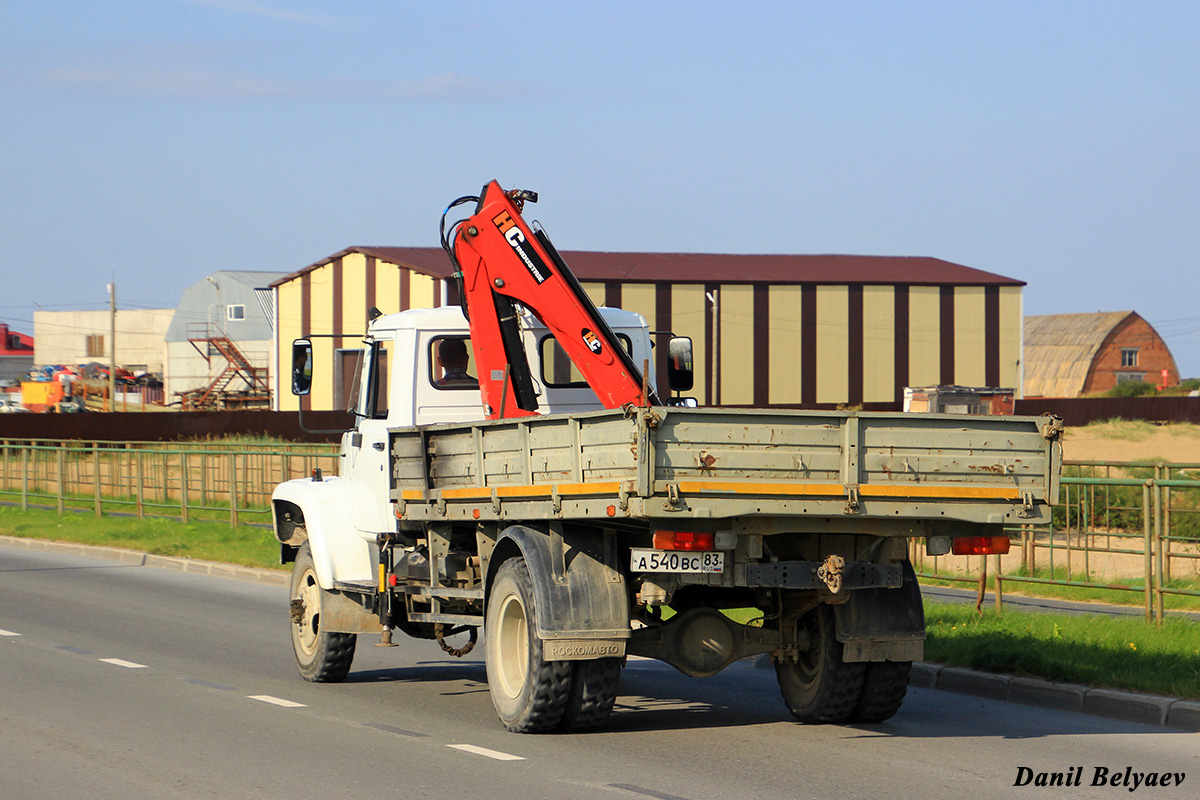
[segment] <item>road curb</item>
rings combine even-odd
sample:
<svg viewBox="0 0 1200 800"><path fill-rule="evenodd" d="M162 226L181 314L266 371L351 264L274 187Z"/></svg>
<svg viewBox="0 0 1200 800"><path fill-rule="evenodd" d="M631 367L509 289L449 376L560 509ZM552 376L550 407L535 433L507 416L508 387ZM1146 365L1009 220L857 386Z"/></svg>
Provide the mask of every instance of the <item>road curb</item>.
<svg viewBox="0 0 1200 800"><path fill-rule="evenodd" d="M908 685L917 688L938 690L1091 715L1200 733L1200 702L1000 674L923 662L914 662ZM286 586L290 575L284 571L252 568L194 559L163 556L119 548L86 545L0 535L0 543L29 550L46 551L110 560L129 565L157 567L188 573L210 575L263 584ZM756 667L772 668L769 656L765 655L757 661Z"/></svg>
<svg viewBox="0 0 1200 800"><path fill-rule="evenodd" d="M210 575L263 584L287 586L290 576L286 571L254 568L196 559L164 556L120 548L79 544L0 535L0 544L30 550L52 552L116 561L124 565L157 567L185 573Z"/></svg>
<svg viewBox="0 0 1200 800"><path fill-rule="evenodd" d="M924 663L914 664L910 685L1040 707L1081 713L1125 721L1196 732L1200 732L1200 703L1173 698L1022 677Z"/></svg>

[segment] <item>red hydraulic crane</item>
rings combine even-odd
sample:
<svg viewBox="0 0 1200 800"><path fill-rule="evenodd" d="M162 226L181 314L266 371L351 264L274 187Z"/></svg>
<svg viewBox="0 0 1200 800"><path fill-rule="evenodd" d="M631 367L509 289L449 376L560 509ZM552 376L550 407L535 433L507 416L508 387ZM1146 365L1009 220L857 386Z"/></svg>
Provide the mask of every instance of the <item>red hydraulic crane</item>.
<svg viewBox="0 0 1200 800"><path fill-rule="evenodd" d="M536 202L537 194L524 190L505 191L494 180L485 186L481 197L460 197L445 210L473 201L477 204L473 215L445 229L445 213L442 222L442 243L455 267L463 309L468 318L481 393L490 418L526 416L536 413L537 404L530 368L520 341L516 305L526 308L547 327L606 408L660 404L654 389L645 383L643 373L628 355L543 231L530 229L521 214L525 202Z"/></svg>

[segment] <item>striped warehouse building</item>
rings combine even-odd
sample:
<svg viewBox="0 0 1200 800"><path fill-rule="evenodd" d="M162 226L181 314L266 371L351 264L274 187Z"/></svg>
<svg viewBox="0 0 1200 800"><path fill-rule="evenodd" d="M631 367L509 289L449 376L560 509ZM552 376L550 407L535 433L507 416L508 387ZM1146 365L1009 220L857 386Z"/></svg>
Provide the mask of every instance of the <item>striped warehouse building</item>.
<svg viewBox="0 0 1200 800"><path fill-rule="evenodd" d="M906 386L947 385L1021 387L1022 281L933 258L832 255L740 255L566 251L561 253L595 303L642 313L652 330L690 336L695 347L696 387L692 393L702 405L898 410ZM356 354L372 305L386 313L458 303L449 261L441 248L351 247L276 281L277 337L283 345L303 335L341 333L343 337L314 339L316 367L313 391L305 400L305 408L333 409L346 403L347 365ZM300 405L277 376L288 376L287 365L276 361L278 407L292 411ZM289 348L276 346L276 359L287 359Z"/></svg>

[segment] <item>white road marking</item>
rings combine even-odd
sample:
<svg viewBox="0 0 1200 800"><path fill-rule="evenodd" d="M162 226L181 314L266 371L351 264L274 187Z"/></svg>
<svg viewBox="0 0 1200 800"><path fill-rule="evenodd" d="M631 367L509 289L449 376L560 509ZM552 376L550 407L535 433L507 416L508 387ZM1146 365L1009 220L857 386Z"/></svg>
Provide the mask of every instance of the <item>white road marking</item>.
<svg viewBox="0 0 1200 800"><path fill-rule="evenodd" d="M254 696L246 696L251 699L287 708L295 708L306 707L305 705L269 695L252 695Z"/></svg>
<svg viewBox="0 0 1200 800"><path fill-rule="evenodd" d="M135 669L148 668L144 665L115 658L103 658L99 661L106 663L130 669Z"/></svg>
<svg viewBox="0 0 1200 800"><path fill-rule="evenodd" d="M13 632L5 630L0 629L0 636L16 637L22 635L19 633Z"/></svg>
<svg viewBox="0 0 1200 800"><path fill-rule="evenodd" d="M506 761L525 760L524 757L514 755L467 744L451 744L446 746L448 747L498 760Z"/></svg>

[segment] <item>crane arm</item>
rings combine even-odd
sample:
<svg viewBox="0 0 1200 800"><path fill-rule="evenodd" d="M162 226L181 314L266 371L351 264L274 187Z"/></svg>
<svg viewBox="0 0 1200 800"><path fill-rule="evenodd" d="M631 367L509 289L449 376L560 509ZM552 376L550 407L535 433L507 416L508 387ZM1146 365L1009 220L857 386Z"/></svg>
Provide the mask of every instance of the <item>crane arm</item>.
<svg viewBox="0 0 1200 800"><path fill-rule="evenodd" d="M521 190L504 191L495 180L485 186L481 197L456 200L478 200L474 214L456 225L450 242L443 231L443 244L455 265L464 311L467 315L483 401L491 418L522 416L536 413L537 404L530 368L520 341L515 304L526 308L545 325L606 408L660 403L652 387L644 386L642 370L631 359L543 231L533 231L521 216L524 202L536 202L536 194Z"/></svg>

